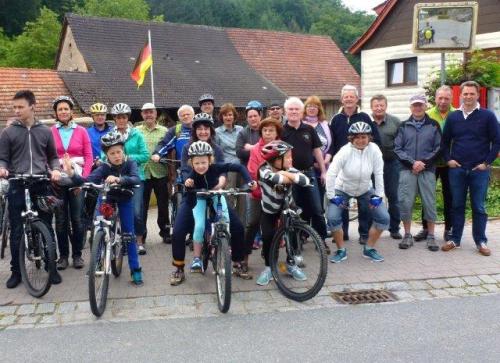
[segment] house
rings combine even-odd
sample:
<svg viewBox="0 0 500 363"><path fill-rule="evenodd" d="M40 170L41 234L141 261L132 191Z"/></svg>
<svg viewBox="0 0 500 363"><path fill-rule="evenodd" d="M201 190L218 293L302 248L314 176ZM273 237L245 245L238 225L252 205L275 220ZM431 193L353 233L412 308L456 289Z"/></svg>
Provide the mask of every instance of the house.
<svg viewBox="0 0 500 363"><path fill-rule="evenodd" d="M437 3L442 1L386 0L382 9L378 5L377 10L378 16L366 32L353 44L349 50L352 54L361 54L361 72L362 108L368 111L370 98L376 94L383 93L388 99L388 112L407 119L409 113L408 100L411 94L424 93L423 87L428 80L429 74L441 68L441 53L414 53L412 43L413 18L414 6L418 3ZM487 50L496 50L500 55L500 0L478 0L478 14L477 31L475 39L475 47ZM464 53L454 53L445 55L447 62L452 58L463 57Z"/></svg>
<svg viewBox="0 0 500 363"><path fill-rule="evenodd" d="M283 101L289 96L298 96L304 99L311 94L316 94L322 98L330 115L338 108L341 87L346 83L359 84L359 76L330 37L267 31L212 27L162 22L142 22L123 19L90 17L68 14L65 18L56 61L56 69L66 85L83 110L87 111L92 103L99 101L110 105L117 102L127 102L135 111L135 117L142 104L151 100L150 75L148 74L142 87L138 88L130 76L140 50L146 42L148 30L151 30L156 105L174 117L178 107L185 103L196 106L199 95L209 92L215 96L217 108L226 102L231 102L241 109L250 100L257 99L266 104L276 100ZM310 56L315 53L319 56Z"/></svg>

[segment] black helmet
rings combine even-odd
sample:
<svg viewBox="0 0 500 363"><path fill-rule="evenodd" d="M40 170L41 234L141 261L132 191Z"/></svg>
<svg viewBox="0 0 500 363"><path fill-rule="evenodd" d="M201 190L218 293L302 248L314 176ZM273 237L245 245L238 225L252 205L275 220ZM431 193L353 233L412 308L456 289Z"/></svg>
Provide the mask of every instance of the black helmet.
<svg viewBox="0 0 500 363"><path fill-rule="evenodd" d="M208 101L212 102L212 104L216 104L215 103L214 97L210 94L208 93L201 95L198 100L199 107L200 106L201 106L203 102Z"/></svg>
<svg viewBox="0 0 500 363"><path fill-rule="evenodd" d="M69 104L71 110L72 109L74 108L74 103L72 99L68 96L59 96L54 99L52 105L55 112L57 109L57 105L61 102L65 102Z"/></svg>

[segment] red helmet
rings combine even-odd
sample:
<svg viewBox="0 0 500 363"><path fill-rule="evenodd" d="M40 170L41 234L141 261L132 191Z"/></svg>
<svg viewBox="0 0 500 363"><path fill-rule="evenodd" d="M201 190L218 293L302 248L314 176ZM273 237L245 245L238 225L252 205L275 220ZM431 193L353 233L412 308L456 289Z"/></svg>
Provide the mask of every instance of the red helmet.
<svg viewBox="0 0 500 363"><path fill-rule="evenodd" d="M275 140L267 144L263 147L261 151L261 155L266 162L271 162L280 157L284 156L288 151L293 149L293 146L283 141L279 140Z"/></svg>

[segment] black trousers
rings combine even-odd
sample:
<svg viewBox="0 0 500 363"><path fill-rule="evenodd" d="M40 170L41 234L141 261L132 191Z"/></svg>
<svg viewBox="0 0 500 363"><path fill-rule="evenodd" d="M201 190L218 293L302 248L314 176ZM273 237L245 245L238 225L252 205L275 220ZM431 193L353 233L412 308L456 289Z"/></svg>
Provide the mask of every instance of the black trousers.
<svg viewBox="0 0 500 363"><path fill-rule="evenodd" d="M147 226L147 221L150 198L153 191L154 191L157 201L158 211L157 222L161 237L168 236L170 232L168 227L169 223L168 212L169 190L168 185L168 177L160 178L156 178L152 177L144 181L144 192L143 196L144 204L144 225Z"/></svg>

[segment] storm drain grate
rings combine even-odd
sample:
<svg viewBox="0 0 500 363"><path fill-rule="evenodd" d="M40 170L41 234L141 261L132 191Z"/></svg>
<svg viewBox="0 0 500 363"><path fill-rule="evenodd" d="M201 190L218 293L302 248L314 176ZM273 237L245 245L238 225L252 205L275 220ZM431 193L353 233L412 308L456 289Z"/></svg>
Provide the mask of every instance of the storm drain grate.
<svg viewBox="0 0 500 363"><path fill-rule="evenodd" d="M377 290L371 289L369 290L348 291L342 292L338 292L332 293L334 299L339 302L343 304L356 304L377 303L397 301L397 297L389 291L381 290Z"/></svg>

